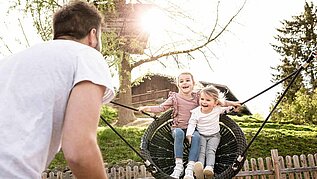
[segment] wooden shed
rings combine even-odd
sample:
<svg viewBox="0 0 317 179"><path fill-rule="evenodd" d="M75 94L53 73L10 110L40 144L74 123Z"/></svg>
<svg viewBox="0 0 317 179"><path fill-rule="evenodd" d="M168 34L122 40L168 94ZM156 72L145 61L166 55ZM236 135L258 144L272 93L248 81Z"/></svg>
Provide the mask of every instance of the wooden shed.
<svg viewBox="0 0 317 179"><path fill-rule="evenodd" d="M159 104L165 100L167 98L170 91L175 91L177 93L178 89L175 83L175 79L173 77L159 74L158 74L149 73L135 80L132 84L132 102L134 106L147 105L154 105Z"/></svg>

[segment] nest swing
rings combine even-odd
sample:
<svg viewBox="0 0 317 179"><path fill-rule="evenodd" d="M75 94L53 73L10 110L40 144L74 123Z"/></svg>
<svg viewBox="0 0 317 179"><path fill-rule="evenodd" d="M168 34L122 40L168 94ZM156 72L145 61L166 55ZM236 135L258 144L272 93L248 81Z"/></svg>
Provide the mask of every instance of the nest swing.
<svg viewBox="0 0 317 179"><path fill-rule="evenodd" d="M163 114L156 120L155 120L149 125L142 138L141 143L141 154L144 158L148 160L158 168L158 172L152 174L155 178L162 179L173 178L169 176L173 171L175 165L174 156L173 142L174 140L171 134L172 117L171 119L172 109ZM214 169L216 179L226 179L231 178L236 175L239 171L243 165L238 166L238 169L233 170L232 165L239 155L243 152L246 147L246 140L244 134L241 129L231 118L226 115L221 115L220 120L220 128L221 140L217 149L216 154L215 168ZM186 141L184 144L184 161L188 160L188 155L190 146ZM187 163L185 161L184 167Z"/></svg>

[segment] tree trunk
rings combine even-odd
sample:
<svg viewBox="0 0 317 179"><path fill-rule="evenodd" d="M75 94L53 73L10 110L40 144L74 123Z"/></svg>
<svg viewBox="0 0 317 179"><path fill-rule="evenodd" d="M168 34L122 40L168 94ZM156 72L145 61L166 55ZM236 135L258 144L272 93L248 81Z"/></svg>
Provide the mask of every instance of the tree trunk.
<svg viewBox="0 0 317 179"><path fill-rule="evenodd" d="M131 72L132 70L129 61L129 54L124 53L123 58L121 63L121 67L119 70L119 79L120 83L119 92L119 98L118 103L128 106L132 106L132 99L131 80ZM118 107L118 121L116 125L118 126L122 126L129 123L134 121L136 118L133 111L129 109L127 109L123 107Z"/></svg>

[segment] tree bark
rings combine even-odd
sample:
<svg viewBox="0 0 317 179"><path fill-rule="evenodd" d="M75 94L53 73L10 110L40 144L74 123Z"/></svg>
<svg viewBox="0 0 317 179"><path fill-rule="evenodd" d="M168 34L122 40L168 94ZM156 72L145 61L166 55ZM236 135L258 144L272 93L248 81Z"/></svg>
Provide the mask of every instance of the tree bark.
<svg viewBox="0 0 317 179"><path fill-rule="evenodd" d="M119 79L120 83L119 92L119 98L118 103L123 104L127 106L132 106L132 102L131 73L132 69L129 60L129 54L125 53L124 52L123 57L121 63L121 67L119 70ZM121 107L119 107L118 110L118 122L115 124L118 126L122 126L129 123L134 121L136 118L133 111L132 110Z"/></svg>

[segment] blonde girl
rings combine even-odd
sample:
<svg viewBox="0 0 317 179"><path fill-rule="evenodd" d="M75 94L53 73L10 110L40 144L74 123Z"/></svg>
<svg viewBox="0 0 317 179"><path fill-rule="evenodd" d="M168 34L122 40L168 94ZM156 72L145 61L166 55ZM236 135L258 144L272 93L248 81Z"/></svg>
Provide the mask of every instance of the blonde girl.
<svg viewBox="0 0 317 179"><path fill-rule="evenodd" d="M191 111L191 115L186 135L186 138L191 139L194 131L197 130L200 135L200 151L198 161L194 166L194 172L197 179L203 179L205 174L206 177L210 177L214 175L213 169L215 162L215 153L220 141L220 127L219 122L220 114L225 112L229 112L233 107L231 106L240 106L240 102L225 101L224 99L220 99L220 93L218 89L213 86L209 86L202 89L200 93L199 106ZM206 166L203 170L203 168L206 163ZM230 106L228 107L221 107L223 106Z"/></svg>

